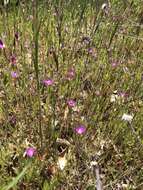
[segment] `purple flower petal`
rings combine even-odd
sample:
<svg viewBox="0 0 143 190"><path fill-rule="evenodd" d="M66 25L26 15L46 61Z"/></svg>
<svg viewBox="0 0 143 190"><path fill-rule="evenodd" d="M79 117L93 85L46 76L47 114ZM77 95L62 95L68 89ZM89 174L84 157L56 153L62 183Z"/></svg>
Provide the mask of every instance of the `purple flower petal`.
<svg viewBox="0 0 143 190"><path fill-rule="evenodd" d="M36 154L36 149L32 147L30 147L26 149L25 154L27 156L31 158L32 157Z"/></svg>
<svg viewBox="0 0 143 190"><path fill-rule="evenodd" d="M74 68L72 68L68 70L67 74L67 78L68 80L72 80L75 76L75 72Z"/></svg>
<svg viewBox="0 0 143 190"><path fill-rule="evenodd" d="M86 132L86 127L83 125L79 125L79 126L75 128L76 133L81 135L82 134Z"/></svg>
<svg viewBox="0 0 143 190"><path fill-rule="evenodd" d="M128 93L122 91L118 93L119 96L123 98L127 98L128 97Z"/></svg>
<svg viewBox="0 0 143 190"><path fill-rule="evenodd" d="M67 101L68 106L71 107L75 107L76 105L76 101L75 101L72 99L71 99Z"/></svg>
<svg viewBox="0 0 143 190"><path fill-rule="evenodd" d="M49 80L43 80L43 84L46 86L52 86L54 83L55 82L51 79L47 79Z"/></svg>
<svg viewBox="0 0 143 190"><path fill-rule="evenodd" d="M113 68L117 67L117 63L113 62L112 65Z"/></svg>
<svg viewBox="0 0 143 190"><path fill-rule="evenodd" d="M17 72L13 71L11 73L12 78L16 78L14 79L18 78L18 76Z"/></svg>

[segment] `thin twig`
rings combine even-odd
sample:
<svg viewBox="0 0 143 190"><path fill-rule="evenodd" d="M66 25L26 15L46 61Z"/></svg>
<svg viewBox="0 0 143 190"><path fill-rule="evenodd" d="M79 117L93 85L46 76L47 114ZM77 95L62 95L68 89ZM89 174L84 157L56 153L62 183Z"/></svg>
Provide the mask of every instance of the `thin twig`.
<svg viewBox="0 0 143 190"><path fill-rule="evenodd" d="M103 190L102 185L102 183L100 177L100 171L99 173L100 169L99 171L99 166L97 162L95 161L94 160L91 164L93 168L93 172L96 177L96 189L99 190Z"/></svg>

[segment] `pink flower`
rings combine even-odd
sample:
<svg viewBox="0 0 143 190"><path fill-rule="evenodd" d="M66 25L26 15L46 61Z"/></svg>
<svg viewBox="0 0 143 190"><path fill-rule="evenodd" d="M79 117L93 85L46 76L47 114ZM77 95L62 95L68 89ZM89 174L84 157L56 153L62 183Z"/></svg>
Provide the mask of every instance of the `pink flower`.
<svg viewBox="0 0 143 190"><path fill-rule="evenodd" d="M51 79L47 79L49 80L43 80L43 84L46 86L52 86L54 83L55 82Z"/></svg>
<svg viewBox="0 0 143 190"><path fill-rule="evenodd" d="M111 66L113 67L111 68L115 68L119 65L118 64L117 62L112 62Z"/></svg>
<svg viewBox="0 0 143 190"><path fill-rule="evenodd" d="M15 79L19 77L18 76L17 72L13 71L11 73L11 77Z"/></svg>
<svg viewBox="0 0 143 190"><path fill-rule="evenodd" d="M1 39L0 40L0 49L1 49L5 48L5 44L3 43Z"/></svg>
<svg viewBox="0 0 143 190"><path fill-rule="evenodd" d="M68 106L71 107L75 107L76 105L76 101L75 101L72 99L71 99L67 101Z"/></svg>
<svg viewBox="0 0 143 190"><path fill-rule="evenodd" d="M74 68L72 68L68 70L67 74L67 78L68 80L72 80L75 76L75 72Z"/></svg>
<svg viewBox="0 0 143 190"><path fill-rule="evenodd" d="M36 154L36 149L32 147L30 147L26 149L25 154L27 156L31 158L32 157Z"/></svg>
<svg viewBox="0 0 143 190"><path fill-rule="evenodd" d="M118 95L122 98L127 98L128 97L128 93L124 92L121 91L120 93L119 91Z"/></svg>
<svg viewBox="0 0 143 190"><path fill-rule="evenodd" d="M83 125L81 124L75 128L76 133L81 135L82 134L86 132L86 127Z"/></svg>
<svg viewBox="0 0 143 190"><path fill-rule="evenodd" d="M112 60L111 62L111 66L112 68L116 68L116 67L120 66L120 65L122 62L118 60Z"/></svg>

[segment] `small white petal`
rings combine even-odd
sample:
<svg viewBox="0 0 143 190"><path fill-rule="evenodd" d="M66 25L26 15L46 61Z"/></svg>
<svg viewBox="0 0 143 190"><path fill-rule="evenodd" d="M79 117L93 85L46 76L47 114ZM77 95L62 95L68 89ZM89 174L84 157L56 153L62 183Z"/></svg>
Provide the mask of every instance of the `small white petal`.
<svg viewBox="0 0 143 190"><path fill-rule="evenodd" d="M105 3L101 5L103 6L101 7L103 11L107 6L107 4Z"/></svg>
<svg viewBox="0 0 143 190"><path fill-rule="evenodd" d="M91 161L90 164L91 166L95 166L98 165L97 161Z"/></svg>
<svg viewBox="0 0 143 190"><path fill-rule="evenodd" d="M114 94L112 94L110 100L110 102L114 102L118 99L118 95Z"/></svg>
<svg viewBox="0 0 143 190"><path fill-rule="evenodd" d="M122 120L131 122L133 118L133 116L128 114L123 114L122 119Z"/></svg>
<svg viewBox="0 0 143 190"><path fill-rule="evenodd" d="M67 160L65 155L64 157L59 157L58 160L57 164L60 169L63 170L67 164Z"/></svg>

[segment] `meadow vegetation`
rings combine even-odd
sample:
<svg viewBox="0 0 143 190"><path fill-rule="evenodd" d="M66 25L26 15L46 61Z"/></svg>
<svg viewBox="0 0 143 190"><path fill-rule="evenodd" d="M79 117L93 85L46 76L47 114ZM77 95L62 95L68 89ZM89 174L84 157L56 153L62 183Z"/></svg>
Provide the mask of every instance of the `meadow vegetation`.
<svg viewBox="0 0 143 190"><path fill-rule="evenodd" d="M112 0L108 1L86 0L47 0L19 1L12 1L6 5L0 5L0 175L0 190L103 190L126 190L143 190L143 52L143 13L142 0Z"/></svg>

